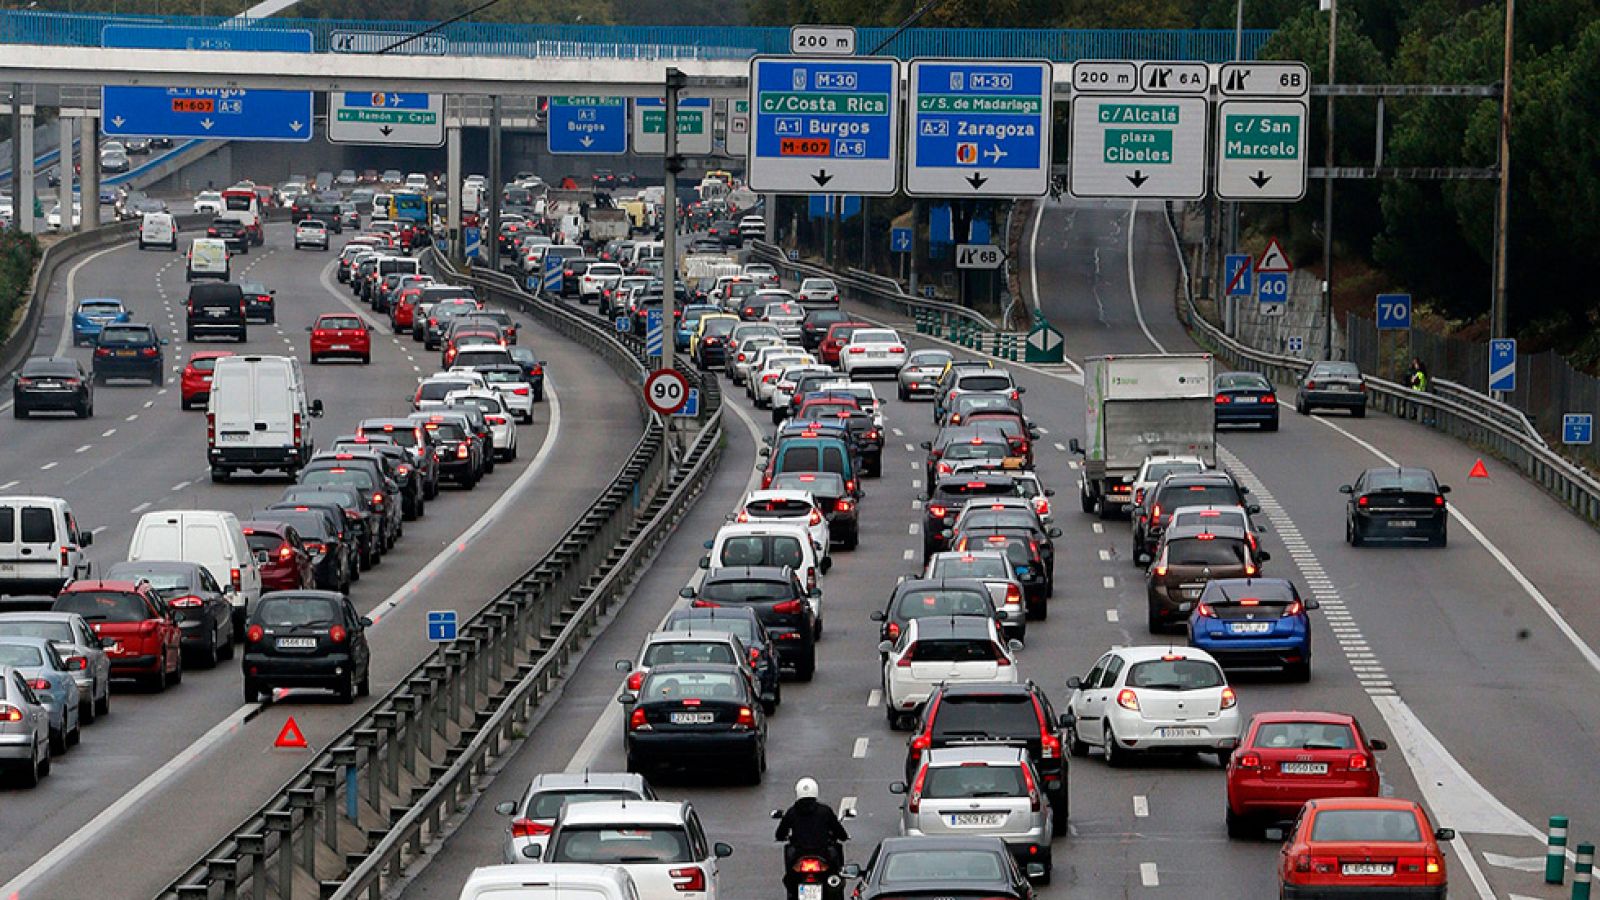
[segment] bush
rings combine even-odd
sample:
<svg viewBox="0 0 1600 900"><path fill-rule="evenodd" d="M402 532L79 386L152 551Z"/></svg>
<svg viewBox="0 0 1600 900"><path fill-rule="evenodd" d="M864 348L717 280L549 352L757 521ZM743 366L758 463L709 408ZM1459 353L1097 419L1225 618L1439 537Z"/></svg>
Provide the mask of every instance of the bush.
<svg viewBox="0 0 1600 900"><path fill-rule="evenodd" d="M11 321L21 304L30 284L34 268L41 254L39 243L33 235L26 234L13 230L0 231L0 340L9 335Z"/></svg>

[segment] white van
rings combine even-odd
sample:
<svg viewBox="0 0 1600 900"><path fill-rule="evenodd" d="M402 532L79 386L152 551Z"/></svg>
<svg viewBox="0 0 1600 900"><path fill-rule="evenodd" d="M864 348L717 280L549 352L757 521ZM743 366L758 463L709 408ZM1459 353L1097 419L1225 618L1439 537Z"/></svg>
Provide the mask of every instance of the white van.
<svg viewBox="0 0 1600 900"><path fill-rule="evenodd" d="M652 259L663 259L665 255L664 242L654 241L639 242L633 247L628 261L630 265L637 267L646 261Z"/></svg>
<svg viewBox="0 0 1600 900"><path fill-rule="evenodd" d="M817 544L806 526L801 524L783 524L769 519L742 523L734 522L722 525L713 540L704 543L708 553L700 559L699 569L752 566L792 567L808 591L821 587L821 577L831 568L832 560ZM819 635L823 619L822 598L819 594L808 599L815 613Z"/></svg>
<svg viewBox="0 0 1600 900"><path fill-rule="evenodd" d="M56 593L66 582L89 575L84 550L93 542L93 534L80 529L66 501L58 497L35 496L0 496L0 593Z"/></svg>
<svg viewBox="0 0 1600 900"><path fill-rule="evenodd" d="M162 246L174 252L178 249L178 231L175 219L171 214L161 212L143 213L140 228L138 242L138 249L142 250L150 246Z"/></svg>
<svg viewBox="0 0 1600 900"><path fill-rule="evenodd" d="M186 280L191 282L198 278L215 278L226 281L232 277L227 246L223 240L212 238L199 238L192 241L188 253L186 273Z"/></svg>
<svg viewBox="0 0 1600 900"><path fill-rule="evenodd" d="M458 900L639 900L640 896L633 878L622 868L606 865L556 863L552 864L516 864L479 867L472 872L461 890Z"/></svg>
<svg viewBox="0 0 1600 900"><path fill-rule="evenodd" d="M314 451L311 419L322 416L322 401L308 401L303 374L298 359L280 356L242 355L218 358L213 374L207 410L208 457L213 481L225 482L234 471L247 470L257 474L270 469L285 471L292 478Z"/></svg>
<svg viewBox="0 0 1600 900"><path fill-rule="evenodd" d="M182 561L203 565L222 588L233 607L233 635L243 635L246 616L260 598L262 591L261 574L238 520L232 512L216 510L168 510L146 512L137 523L128 552L129 562Z"/></svg>

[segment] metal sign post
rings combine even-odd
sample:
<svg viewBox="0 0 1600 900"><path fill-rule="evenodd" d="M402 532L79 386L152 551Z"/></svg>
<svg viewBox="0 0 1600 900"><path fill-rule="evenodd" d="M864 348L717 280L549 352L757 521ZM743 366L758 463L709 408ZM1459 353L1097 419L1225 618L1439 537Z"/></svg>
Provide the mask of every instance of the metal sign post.
<svg viewBox="0 0 1600 900"><path fill-rule="evenodd" d="M675 330L676 285L678 268L677 259L678 204L677 177L683 168L683 161L678 152L678 110L679 92L686 83L685 75L675 67L669 67L666 72L665 86L664 159L665 181L663 250L664 254L663 269L664 284L662 310L661 369L674 370L675 339L666 337L667 330ZM669 466L676 470L680 456L675 429L670 415L665 418Z"/></svg>

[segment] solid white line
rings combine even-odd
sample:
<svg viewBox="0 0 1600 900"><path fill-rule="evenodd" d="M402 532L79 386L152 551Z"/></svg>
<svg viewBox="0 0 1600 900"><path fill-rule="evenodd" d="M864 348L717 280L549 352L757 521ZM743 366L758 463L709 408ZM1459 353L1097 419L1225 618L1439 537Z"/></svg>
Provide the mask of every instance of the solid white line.
<svg viewBox="0 0 1600 900"><path fill-rule="evenodd" d="M1144 795L1135 795L1132 800L1133 804L1133 812L1136 817L1148 817L1149 813L1149 809L1148 798Z"/></svg>
<svg viewBox="0 0 1600 900"><path fill-rule="evenodd" d="M882 698L882 693L880 689L872 689L869 693L866 703L867 708L875 708L879 706Z"/></svg>
<svg viewBox="0 0 1600 900"><path fill-rule="evenodd" d="M1039 295L1037 265L1038 249L1037 245L1041 222L1047 200L1036 200L1036 211L1032 225L1029 242L1029 256L1030 298L1036 311L1041 311Z"/></svg>
<svg viewBox="0 0 1600 900"><path fill-rule="evenodd" d="M1141 882L1144 887L1157 887L1160 883L1156 864L1152 862L1140 863L1140 872Z"/></svg>
<svg viewBox="0 0 1600 900"><path fill-rule="evenodd" d="M1138 295L1134 267L1134 255L1133 242L1138 201L1134 200L1130 206L1128 219L1126 257L1130 296L1138 325L1151 345L1160 353L1167 353L1166 349L1150 332L1143 317Z"/></svg>
<svg viewBox="0 0 1600 900"><path fill-rule="evenodd" d="M54 356L64 356L72 339L72 318L77 305L76 278L80 270L85 266L103 256L126 247L129 243L121 243L89 255L78 262L69 270L67 278L67 303L63 315L62 332L59 337ZM44 298L39 298L42 303Z"/></svg>
<svg viewBox="0 0 1600 900"><path fill-rule="evenodd" d="M869 738L864 736L856 738L852 752L852 757L858 759L864 758L866 756L869 743Z"/></svg>

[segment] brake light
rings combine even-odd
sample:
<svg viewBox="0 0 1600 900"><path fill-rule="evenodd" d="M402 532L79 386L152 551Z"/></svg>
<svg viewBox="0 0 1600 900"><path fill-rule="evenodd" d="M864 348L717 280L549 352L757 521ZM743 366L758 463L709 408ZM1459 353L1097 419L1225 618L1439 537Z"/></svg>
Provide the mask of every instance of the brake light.
<svg viewBox="0 0 1600 900"><path fill-rule="evenodd" d="M653 730L646 718L644 710L636 707L631 713L629 721L629 726L630 730Z"/></svg>
<svg viewBox="0 0 1600 900"><path fill-rule="evenodd" d="M1314 390L1317 386L1315 380L1307 380L1304 386L1306 390Z"/></svg>
<svg viewBox="0 0 1600 900"><path fill-rule="evenodd" d="M1254 770L1261 768L1262 763L1262 759L1260 755L1255 753L1240 754L1237 758L1237 765L1242 769Z"/></svg>
<svg viewBox="0 0 1600 900"><path fill-rule="evenodd" d="M1437 495L1433 498L1434 506L1439 507L1443 507L1445 503L1444 499L1442 495Z"/></svg>
<svg viewBox="0 0 1600 900"><path fill-rule="evenodd" d="M343 643L347 637L346 629L342 626L338 625L334 625L329 632L329 638L335 643Z"/></svg>
<svg viewBox="0 0 1600 900"><path fill-rule="evenodd" d="M169 606L180 608L197 608L202 606L203 602L199 597L190 595L177 598L169 601Z"/></svg>
<svg viewBox="0 0 1600 900"><path fill-rule="evenodd" d="M706 890L706 877L704 871L698 867L688 867L669 870L669 875L673 880L673 888L680 892L701 892Z"/></svg>
<svg viewBox="0 0 1600 900"><path fill-rule="evenodd" d="M511 824L511 832L513 837L531 838L548 836L552 831L551 826L523 818L516 818Z"/></svg>
<svg viewBox="0 0 1600 900"><path fill-rule="evenodd" d="M59 550L59 562L61 566L65 567L70 564L69 548L64 545Z"/></svg>
<svg viewBox="0 0 1600 900"><path fill-rule="evenodd" d="M837 500L835 506L837 512L848 512L853 508L853 504L849 499L842 499Z"/></svg>
<svg viewBox="0 0 1600 900"><path fill-rule="evenodd" d="M792 600L776 604L773 608L774 612L781 615L792 615L802 612L802 601L798 600Z"/></svg>
<svg viewBox="0 0 1600 900"><path fill-rule="evenodd" d="M88 661L87 657L81 656L66 657L64 662L69 670L87 670L88 666Z"/></svg>
<svg viewBox="0 0 1600 900"><path fill-rule="evenodd" d="M465 460L469 458L469 448L466 442L464 441L457 444L456 457L459 460Z"/></svg>
<svg viewBox="0 0 1600 900"><path fill-rule="evenodd" d="M904 354L907 350L902 346L892 346L889 351L894 354Z"/></svg>
<svg viewBox="0 0 1600 900"><path fill-rule="evenodd" d="M1215 397L1215 405L1225 405L1232 402L1231 398L1227 395L1218 393Z"/></svg>
<svg viewBox="0 0 1600 900"><path fill-rule="evenodd" d="M0 704L0 722L20 722L23 718L21 711L17 707L3 704Z"/></svg>
<svg viewBox="0 0 1600 900"><path fill-rule="evenodd" d="M292 428L293 432L293 440L298 447L302 440L302 421L300 413L296 412L293 416Z"/></svg>
<svg viewBox="0 0 1600 900"><path fill-rule="evenodd" d="M1221 709L1229 709L1237 706L1237 697L1235 691L1229 686L1223 688L1221 694Z"/></svg>
<svg viewBox="0 0 1600 900"><path fill-rule="evenodd" d="M992 650L995 655L994 660L997 666L1002 667L1010 666L1012 662L1001 647L997 644L992 644Z"/></svg>
<svg viewBox="0 0 1600 900"><path fill-rule="evenodd" d="M850 346L848 349L851 354L858 354L866 352L863 347L855 346Z"/></svg>
<svg viewBox="0 0 1600 900"><path fill-rule="evenodd" d="M99 358L110 357L111 355L111 350L104 348L97 348L94 355Z"/></svg>
<svg viewBox="0 0 1600 900"><path fill-rule="evenodd" d="M1125 688L1118 693L1117 700L1117 704L1126 709L1134 711L1138 711L1140 708L1138 697L1135 691Z"/></svg>
<svg viewBox="0 0 1600 900"><path fill-rule="evenodd" d="M48 691L50 688L50 682L44 678L37 678L28 681L29 686L36 691Z"/></svg>
<svg viewBox="0 0 1600 900"><path fill-rule="evenodd" d="M1008 606L1013 606L1020 605L1022 601L1022 594L1020 588L1014 584L1008 584L1006 589L1005 604Z"/></svg>
<svg viewBox="0 0 1600 900"><path fill-rule="evenodd" d="M1022 769L1026 789L1029 797L1031 810L1035 812L1039 811L1041 805L1041 801L1037 783L1034 778L1029 766L1023 764Z"/></svg>
<svg viewBox="0 0 1600 900"><path fill-rule="evenodd" d="M817 857L803 857L797 861L794 867L794 871L802 873L814 874L823 873L827 870L827 865L825 861Z"/></svg>
<svg viewBox="0 0 1600 900"><path fill-rule="evenodd" d="M819 509L813 508L808 520L811 525L819 525L824 520L821 512Z"/></svg>
<svg viewBox="0 0 1600 900"><path fill-rule="evenodd" d="M845 491L853 494L856 489L856 482L852 479L845 481Z"/></svg>
<svg viewBox="0 0 1600 900"><path fill-rule="evenodd" d="M241 570L237 567L230 568L230 582L233 590L237 592L242 588Z"/></svg>
<svg viewBox="0 0 1600 900"><path fill-rule="evenodd" d="M746 730L754 728L757 725L751 707L740 707L736 721L733 726L734 730Z"/></svg>
<svg viewBox="0 0 1600 900"><path fill-rule="evenodd" d="M261 641L264 636L264 629L260 624L250 625L246 632L246 640L251 643L256 643Z"/></svg>
<svg viewBox="0 0 1600 900"><path fill-rule="evenodd" d="M1208 604L1201 602L1196 605L1195 610L1195 614L1200 617L1215 617L1214 610Z"/></svg>
<svg viewBox="0 0 1600 900"><path fill-rule="evenodd" d="M1163 578L1167 575L1168 569L1168 555L1166 550L1164 549L1160 558L1154 567L1154 573L1156 577Z"/></svg>
<svg viewBox="0 0 1600 900"><path fill-rule="evenodd" d="M1268 393L1261 398L1261 402L1265 404L1274 405L1277 403L1276 398L1274 394Z"/></svg>
<svg viewBox="0 0 1600 900"><path fill-rule="evenodd" d="M925 784L927 768L923 767L919 771L908 797L908 810L914 813L919 811L921 797ZM919 735L916 741L923 741L925 747L928 742L926 738Z"/></svg>

